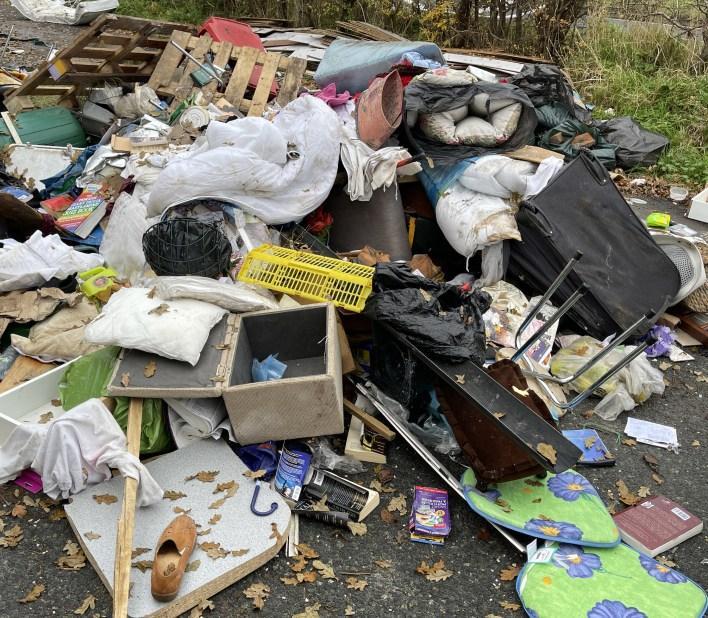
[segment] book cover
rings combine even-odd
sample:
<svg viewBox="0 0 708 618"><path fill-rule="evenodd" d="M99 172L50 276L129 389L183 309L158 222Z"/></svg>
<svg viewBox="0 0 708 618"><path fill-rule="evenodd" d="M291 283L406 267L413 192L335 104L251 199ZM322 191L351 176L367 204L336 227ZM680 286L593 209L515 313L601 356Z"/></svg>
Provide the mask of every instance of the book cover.
<svg viewBox="0 0 708 618"><path fill-rule="evenodd" d="M595 429L578 429L576 430L563 430L562 434L577 447L583 452L578 462L578 465L594 466L601 466L614 465L615 459Z"/></svg>
<svg viewBox="0 0 708 618"><path fill-rule="evenodd" d="M40 202L40 206L49 214L56 218L66 211L76 198L67 193L55 196L47 199Z"/></svg>
<svg viewBox="0 0 708 618"><path fill-rule="evenodd" d="M648 498L614 516L614 520L620 531L623 540L632 547L653 557L677 545L687 539L699 533L703 528L703 522L684 508L666 497L661 495Z"/></svg>
<svg viewBox="0 0 708 618"><path fill-rule="evenodd" d="M80 195L56 220L56 225L63 230L74 234L82 238L87 237L96 226L105 213L106 209L106 203L103 197L99 194L86 188Z"/></svg>
<svg viewBox="0 0 708 618"><path fill-rule="evenodd" d="M414 498L409 520L410 537L412 541L442 544L445 537L451 532L451 522L448 501L448 494L446 490L420 486L416 486L414 492Z"/></svg>

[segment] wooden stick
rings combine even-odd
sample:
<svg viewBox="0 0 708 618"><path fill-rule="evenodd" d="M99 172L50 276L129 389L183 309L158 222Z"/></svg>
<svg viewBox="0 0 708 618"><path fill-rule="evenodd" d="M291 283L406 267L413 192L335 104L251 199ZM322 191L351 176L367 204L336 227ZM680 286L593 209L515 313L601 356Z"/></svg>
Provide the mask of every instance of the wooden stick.
<svg viewBox="0 0 708 618"><path fill-rule="evenodd" d="M389 442L396 438L396 433L380 421L346 399L343 400L344 407L348 412L360 420L373 431L380 435Z"/></svg>
<svg viewBox="0 0 708 618"><path fill-rule="evenodd" d="M117 538L114 569L113 618L127 618L129 595L132 546L135 521L135 512L138 483L136 479L125 477L124 494L122 509L117 528ZM142 413L143 399L135 398L130 401L126 434L128 451L135 456L139 456L142 421Z"/></svg>

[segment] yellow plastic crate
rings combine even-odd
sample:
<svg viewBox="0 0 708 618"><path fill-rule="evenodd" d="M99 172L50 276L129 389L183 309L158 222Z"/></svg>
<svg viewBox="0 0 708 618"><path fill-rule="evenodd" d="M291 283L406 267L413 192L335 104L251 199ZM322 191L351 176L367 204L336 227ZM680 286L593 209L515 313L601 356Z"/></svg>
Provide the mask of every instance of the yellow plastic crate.
<svg viewBox="0 0 708 618"><path fill-rule="evenodd" d="M260 285L269 289L318 301L329 301L340 307L357 312L361 312L371 291L374 268L306 252L265 244L250 251L247 255L238 276L239 281Z"/></svg>

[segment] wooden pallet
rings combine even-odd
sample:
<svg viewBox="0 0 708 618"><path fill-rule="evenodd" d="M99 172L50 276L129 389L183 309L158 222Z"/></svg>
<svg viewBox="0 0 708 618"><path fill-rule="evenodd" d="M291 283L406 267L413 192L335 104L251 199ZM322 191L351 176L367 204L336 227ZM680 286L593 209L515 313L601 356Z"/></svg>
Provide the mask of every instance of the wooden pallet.
<svg viewBox="0 0 708 618"><path fill-rule="evenodd" d="M177 30L187 31L187 36L195 30L192 26L112 15L103 15L98 18L75 39L49 62L45 62L18 87L6 96L5 104L12 113L28 107L28 96L55 96L59 104L77 105L76 97L90 85L106 81L124 83L147 82L160 59L172 33ZM55 80L51 72L63 73Z"/></svg>
<svg viewBox="0 0 708 618"><path fill-rule="evenodd" d="M225 70L222 76L223 84L213 80L201 89L193 83L191 74L200 67L172 45L166 48L148 82L158 95L173 98L171 109L175 109L181 102L200 91L209 100L216 101L223 97L231 104L250 116L261 116L272 93L274 81L278 83L277 103L283 106L296 97L307 64L304 59L287 57L280 54L261 51L248 47L235 47L226 42L216 43L207 35L196 37L181 31L174 31L171 39L201 63L209 53L213 58L213 65ZM256 67L260 68L260 75L249 99L249 83Z"/></svg>

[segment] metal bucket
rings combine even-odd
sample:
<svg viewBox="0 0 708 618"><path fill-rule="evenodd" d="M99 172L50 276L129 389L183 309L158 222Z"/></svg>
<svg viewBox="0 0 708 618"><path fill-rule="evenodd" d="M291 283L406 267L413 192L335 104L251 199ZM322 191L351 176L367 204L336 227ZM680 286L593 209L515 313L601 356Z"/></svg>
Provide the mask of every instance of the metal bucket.
<svg viewBox="0 0 708 618"><path fill-rule="evenodd" d="M356 112L357 131L360 139L375 150L381 148L386 141L401 123L403 111L403 86L400 76L396 70L383 77L376 77L367 89L361 95L357 103Z"/></svg>

